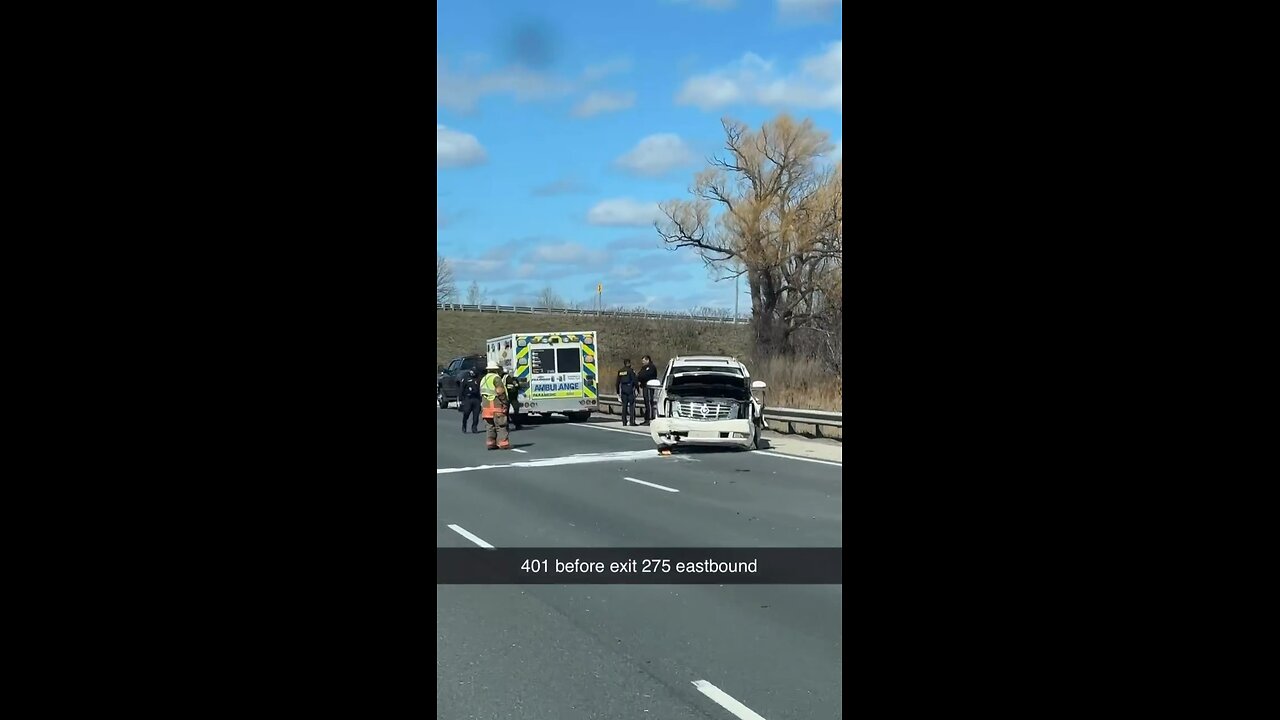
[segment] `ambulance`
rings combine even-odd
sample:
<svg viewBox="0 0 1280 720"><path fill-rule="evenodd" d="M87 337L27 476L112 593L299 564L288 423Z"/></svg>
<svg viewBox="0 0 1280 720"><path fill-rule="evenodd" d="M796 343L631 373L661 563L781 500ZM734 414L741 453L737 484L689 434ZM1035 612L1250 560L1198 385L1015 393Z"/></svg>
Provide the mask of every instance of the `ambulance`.
<svg viewBox="0 0 1280 720"><path fill-rule="evenodd" d="M561 413L575 421L584 421L599 409L598 356L598 337L595 331L571 331L565 332L514 333L487 340L487 362L496 364L521 382L518 397L520 416L530 413L541 414Z"/></svg>

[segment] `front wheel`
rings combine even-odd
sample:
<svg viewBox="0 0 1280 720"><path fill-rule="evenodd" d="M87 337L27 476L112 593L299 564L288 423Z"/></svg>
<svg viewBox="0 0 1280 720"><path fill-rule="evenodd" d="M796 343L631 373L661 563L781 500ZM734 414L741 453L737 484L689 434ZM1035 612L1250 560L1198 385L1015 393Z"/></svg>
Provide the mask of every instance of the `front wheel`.
<svg viewBox="0 0 1280 720"><path fill-rule="evenodd" d="M444 396L442 389L438 387L438 397L437 399L440 409L448 409L449 404L449 400Z"/></svg>

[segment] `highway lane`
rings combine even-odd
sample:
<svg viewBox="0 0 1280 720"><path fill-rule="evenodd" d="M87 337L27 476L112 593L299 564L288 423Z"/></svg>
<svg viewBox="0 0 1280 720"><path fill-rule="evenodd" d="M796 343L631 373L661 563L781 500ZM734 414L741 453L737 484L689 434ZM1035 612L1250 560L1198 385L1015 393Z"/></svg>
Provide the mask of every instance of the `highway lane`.
<svg viewBox="0 0 1280 720"><path fill-rule="evenodd" d="M734 718L693 682L707 680L766 719L841 717L842 588L835 586L541 586L437 587L437 717L616 718L627 717ZM437 411L438 470L514 463L555 463L579 453L624 453L607 462L468 470L437 475L437 543L444 548L474 544L450 525L498 547L596 547L812 546L842 544L840 467L751 453L689 452L661 459L649 438L555 421L512 434L513 443L525 453L485 451L481 435L462 435L457 411Z"/></svg>

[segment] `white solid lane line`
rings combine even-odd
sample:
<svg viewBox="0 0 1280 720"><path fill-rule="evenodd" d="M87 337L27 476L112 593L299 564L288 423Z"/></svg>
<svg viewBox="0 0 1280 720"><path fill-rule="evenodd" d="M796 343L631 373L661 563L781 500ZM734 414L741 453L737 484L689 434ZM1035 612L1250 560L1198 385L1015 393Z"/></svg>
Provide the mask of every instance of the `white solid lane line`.
<svg viewBox="0 0 1280 720"><path fill-rule="evenodd" d="M640 484L673 493L678 493L679 490L637 479L629 477L624 477L623 479L631 482Z"/></svg>
<svg viewBox="0 0 1280 720"><path fill-rule="evenodd" d="M692 682L698 690L742 720L766 720L764 718L750 709L709 682L704 680L700 680Z"/></svg>
<svg viewBox="0 0 1280 720"><path fill-rule="evenodd" d="M624 433L642 436L647 436L651 437L651 433L646 431L636 431L628 430L618 427L606 427L598 424L584 423L568 423L566 424L582 427L598 430Z"/></svg>
<svg viewBox="0 0 1280 720"><path fill-rule="evenodd" d="M527 454L529 452L528 451L521 449L515 448L511 448L512 452L515 452L523 454Z"/></svg>
<svg viewBox="0 0 1280 720"><path fill-rule="evenodd" d="M842 467L842 463L822 460L793 455L777 453L759 450L753 450L750 452L786 459L797 460ZM567 424L591 429L647 436L651 437L651 433L644 431L634 431L613 427L605 427L597 424L579 423L567 423Z"/></svg>
<svg viewBox="0 0 1280 720"><path fill-rule="evenodd" d="M495 549L493 545L492 545L461 527L455 524L451 524L447 526L452 530L479 546L488 549Z"/></svg>
<svg viewBox="0 0 1280 720"><path fill-rule="evenodd" d="M760 450L752 450L753 453L775 457L786 459L803 461L834 466L838 467L842 467L842 462L829 461L803 457L799 456L776 453Z"/></svg>

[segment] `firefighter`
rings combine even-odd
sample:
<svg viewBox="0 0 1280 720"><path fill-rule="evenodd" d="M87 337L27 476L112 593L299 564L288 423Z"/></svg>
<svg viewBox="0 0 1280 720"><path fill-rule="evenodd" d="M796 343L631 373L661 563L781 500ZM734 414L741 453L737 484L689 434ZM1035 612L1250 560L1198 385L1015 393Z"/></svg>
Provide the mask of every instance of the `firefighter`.
<svg viewBox="0 0 1280 720"><path fill-rule="evenodd" d="M460 394L461 398L460 407L463 413L462 426L463 434L467 432L468 423L472 433L480 433L478 427L481 414L481 398L480 385L473 370L467 370Z"/></svg>
<svg viewBox="0 0 1280 720"><path fill-rule="evenodd" d="M657 379L657 372L649 356L642 356L642 365L637 377L638 384L642 392L645 420L644 424L648 425L655 417L654 406L654 389L648 387L648 381Z"/></svg>
<svg viewBox="0 0 1280 720"><path fill-rule="evenodd" d="M487 426L486 437L486 449L509 449L510 445L507 427L507 412L506 389L502 379L499 366L491 362L486 368L487 372L481 382L481 414Z"/></svg>
<svg viewBox="0 0 1280 720"><path fill-rule="evenodd" d="M618 372L616 391L622 401L622 425L635 425L635 394L637 386L637 378L629 359L624 359L624 368Z"/></svg>
<svg viewBox="0 0 1280 720"><path fill-rule="evenodd" d="M508 420L514 430L518 430L521 426L517 422L518 415L520 411L520 406L518 395L520 388L520 380L510 373L503 370L503 381L506 392L506 397L509 404Z"/></svg>

